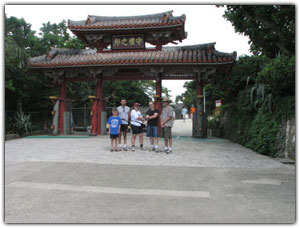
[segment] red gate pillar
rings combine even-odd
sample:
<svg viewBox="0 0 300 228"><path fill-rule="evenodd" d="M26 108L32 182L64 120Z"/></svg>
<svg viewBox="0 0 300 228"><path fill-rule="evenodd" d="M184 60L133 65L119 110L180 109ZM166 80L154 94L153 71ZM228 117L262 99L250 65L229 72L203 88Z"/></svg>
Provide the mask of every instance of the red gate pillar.
<svg viewBox="0 0 300 228"><path fill-rule="evenodd" d="M103 80L104 79L100 78L98 79L97 80L96 91L96 95L95 100L92 107L92 134L95 134L100 135L101 133L101 113L104 109L103 101L102 96L102 88Z"/></svg>
<svg viewBox="0 0 300 228"><path fill-rule="evenodd" d="M97 107L97 128L96 126L97 132L96 132L99 136L101 133L101 113L103 110L102 92L102 88L103 80L101 76L97 81L96 95Z"/></svg>
<svg viewBox="0 0 300 228"><path fill-rule="evenodd" d="M162 91L162 81L160 76L158 75L157 74L156 81L156 95L154 96L155 98L155 108L159 111L158 128L158 134L160 134L161 130L161 123L160 116L162 112L162 102L161 104L162 97L161 99Z"/></svg>
<svg viewBox="0 0 300 228"><path fill-rule="evenodd" d="M196 90L197 94L196 105L196 111L193 116L193 136L196 137L205 138L207 137L206 120L206 116L204 112L203 95L203 86L199 76L196 79Z"/></svg>
<svg viewBox="0 0 300 228"><path fill-rule="evenodd" d="M63 114L66 110L66 82L64 79L62 83L61 82L60 95L60 100L59 117L59 126L60 134L61 134L65 133L63 131Z"/></svg>
<svg viewBox="0 0 300 228"><path fill-rule="evenodd" d="M203 90L202 85L200 81L196 80L197 88L196 87L197 91L197 98L202 98L203 94Z"/></svg>

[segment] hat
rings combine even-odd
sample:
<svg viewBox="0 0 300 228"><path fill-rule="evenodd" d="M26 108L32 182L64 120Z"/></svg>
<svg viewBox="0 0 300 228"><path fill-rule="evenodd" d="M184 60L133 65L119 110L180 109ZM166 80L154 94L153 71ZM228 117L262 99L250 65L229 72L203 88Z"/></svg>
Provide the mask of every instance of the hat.
<svg viewBox="0 0 300 228"><path fill-rule="evenodd" d="M140 104L136 102L135 102L133 106L139 106Z"/></svg>
<svg viewBox="0 0 300 228"><path fill-rule="evenodd" d="M165 97L164 99L163 97L163 102L169 102L170 104L171 100L169 98Z"/></svg>

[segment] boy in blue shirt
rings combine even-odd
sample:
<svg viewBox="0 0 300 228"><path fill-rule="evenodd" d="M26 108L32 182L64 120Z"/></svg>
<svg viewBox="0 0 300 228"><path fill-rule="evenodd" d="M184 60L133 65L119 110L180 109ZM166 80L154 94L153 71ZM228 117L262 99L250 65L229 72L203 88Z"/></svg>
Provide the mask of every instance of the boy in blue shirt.
<svg viewBox="0 0 300 228"><path fill-rule="evenodd" d="M120 130L122 122L121 118L118 116L118 112L116 107L112 108L112 114L114 114L110 117L109 118L107 122L109 134L110 134L111 142L111 147L110 152L113 152L114 149L116 153L118 151L117 148L117 143L118 135L120 134ZM115 143L115 148L114 146Z"/></svg>

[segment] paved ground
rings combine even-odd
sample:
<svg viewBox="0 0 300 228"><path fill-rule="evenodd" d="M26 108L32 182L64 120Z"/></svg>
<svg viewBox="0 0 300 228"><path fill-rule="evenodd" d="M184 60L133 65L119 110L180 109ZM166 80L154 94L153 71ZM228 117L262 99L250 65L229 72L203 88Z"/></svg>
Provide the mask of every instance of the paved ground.
<svg viewBox="0 0 300 228"><path fill-rule="evenodd" d="M212 138L206 139L193 139L189 137L191 130L191 121L184 122L177 120L174 127L174 139L173 154L156 153L147 151L109 153L109 136L81 138L27 138L5 141L5 222L10 223L160 223L295 223L295 167L255 153L247 149L223 139ZM160 146L164 141L160 140ZM149 145L147 140L144 144Z"/></svg>

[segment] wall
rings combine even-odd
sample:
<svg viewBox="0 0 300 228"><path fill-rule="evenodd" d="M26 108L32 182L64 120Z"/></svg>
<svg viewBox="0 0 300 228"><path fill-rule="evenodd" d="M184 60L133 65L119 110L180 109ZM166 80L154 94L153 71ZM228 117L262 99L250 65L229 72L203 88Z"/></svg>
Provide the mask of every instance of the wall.
<svg viewBox="0 0 300 228"><path fill-rule="evenodd" d="M282 123L279 130L277 140L278 138L278 143L277 141L278 147L278 157L290 158L295 159L295 153L296 147L295 149L296 141L296 125L295 118L293 118L286 120L282 121Z"/></svg>

